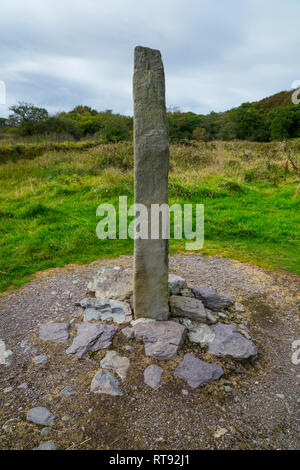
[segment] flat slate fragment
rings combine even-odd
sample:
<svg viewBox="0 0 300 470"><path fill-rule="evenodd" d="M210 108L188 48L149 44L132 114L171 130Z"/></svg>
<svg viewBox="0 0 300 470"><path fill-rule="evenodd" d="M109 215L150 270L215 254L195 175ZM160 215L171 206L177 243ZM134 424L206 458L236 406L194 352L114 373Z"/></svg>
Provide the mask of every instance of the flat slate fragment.
<svg viewBox="0 0 300 470"><path fill-rule="evenodd" d="M181 277L174 274L169 274L168 277L168 286L170 295L179 295L181 290L186 289L187 289L187 283L185 279Z"/></svg>
<svg viewBox="0 0 300 470"><path fill-rule="evenodd" d="M96 351L107 348L112 344L112 340L118 329L118 327L114 325L113 325L100 322L96 323L82 323L77 326L77 335L74 339L70 347L66 351L67 354L73 354L80 358L84 356L87 352L92 351Z"/></svg>
<svg viewBox="0 0 300 470"><path fill-rule="evenodd" d="M155 358L159 360L167 360L171 359L177 355L178 351L184 340L186 332L186 328L182 325L178 323L170 321L152 321L150 322L146 322L138 323L133 326L135 338L144 342L146 356Z"/></svg>
<svg viewBox="0 0 300 470"><path fill-rule="evenodd" d="M95 393L112 395L113 396L122 396L123 394L119 389L118 380L113 376L106 370L101 370L96 373L91 383L91 392Z"/></svg>
<svg viewBox="0 0 300 470"><path fill-rule="evenodd" d="M209 343L207 352L218 357L230 357L237 360L243 360L252 358L257 356L258 351L256 346L251 340L247 339L239 333L235 325L230 325L219 323L216 325L211 327L211 328L215 335L214 339Z"/></svg>
<svg viewBox="0 0 300 470"><path fill-rule="evenodd" d="M187 297L175 295L171 295L170 298L170 309L173 316L178 317L185 317L204 323L206 323L208 320L207 312L202 302L194 298Z"/></svg>
<svg viewBox="0 0 300 470"><path fill-rule="evenodd" d="M192 289L194 294L197 299L202 301L205 307L213 311L219 311L227 308L234 303L234 298L229 295L225 294L220 294L214 289L207 286L198 286Z"/></svg>
<svg viewBox="0 0 300 470"><path fill-rule="evenodd" d="M192 354L187 353L189 354L185 354L183 361L180 363L174 372L174 376L184 379L190 387L194 388L198 387L207 382L210 382L219 379L224 373L222 367L217 364L214 364L202 361Z"/></svg>
<svg viewBox="0 0 300 470"><path fill-rule="evenodd" d="M43 407L35 407L28 411L27 416L27 421L30 421L34 423L42 425L47 426L56 418L54 416L47 408Z"/></svg>
<svg viewBox="0 0 300 470"><path fill-rule="evenodd" d="M111 350L107 351L106 356L101 360L100 364L102 368L107 369L111 369L123 380L126 378L127 372L130 366L130 362L128 358L125 356L120 356L116 351Z"/></svg>
<svg viewBox="0 0 300 470"><path fill-rule="evenodd" d="M68 323L46 323L48 324L44 324L40 325L39 330L39 338L46 341L57 342L62 343L67 342L70 336L69 332L70 330L70 324Z"/></svg>
<svg viewBox="0 0 300 470"><path fill-rule="evenodd" d="M88 284L88 291L94 294L96 298L103 299L115 299L124 300L129 299L132 295L133 286L132 279L132 268L125 268L118 266L102 266L97 272L94 276L93 280Z"/></svg>
<svg viewBox="0 0 300 470"><path fill-rule="evenodd" d="M56 446L53 442L49 441L47 442L45 442L39 445L40 446L36 449L39 450L56 450Z"/></svg>
<svg viewBox="0 0 300 470"><path fill-rule="evenodd" d="M86 298L81 301L80 304L85 309L84 316L84 321L100 320L103 321L112 321L119 324L131 321L132 319L132 314L130 306L127 302L111 299L106 299Z"/></svg>
<svg viewBox="0 0 300 470"><path fill-rule="evenodd" d="M144 371L144 383L154 389L156 389L160 383L161 377L163 373L163 369L160 367L154 364L152 364L147 367Z"/></svg>

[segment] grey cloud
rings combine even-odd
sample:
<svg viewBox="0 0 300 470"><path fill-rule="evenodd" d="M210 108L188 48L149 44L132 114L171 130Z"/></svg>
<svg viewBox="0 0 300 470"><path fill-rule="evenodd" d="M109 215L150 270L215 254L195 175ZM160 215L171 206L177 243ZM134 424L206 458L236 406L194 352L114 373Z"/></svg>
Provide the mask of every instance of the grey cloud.
<svg viewBox="0 0 300 470"><path fill-rule="evenodd" d="M71 108L77 104L87 104L98 109L109 109L128 114L132 112L131 84L134 46L141 45L158 48L162 51L167 77L167 104L196 112L222 111L246 101L255 100L290 87L293 80L299 79L296 61L299 45L298 23L300 6L296 0L267 0L263 2L256 0L188 0L142 0L113 0L109 2L68 0L45 0L41 2L37 0L11 0L1 5L0 30L0 79L7 83L7 106L0 105L0 115L7 115L9 105L19 100L26 100L54 111Z"/></svg>

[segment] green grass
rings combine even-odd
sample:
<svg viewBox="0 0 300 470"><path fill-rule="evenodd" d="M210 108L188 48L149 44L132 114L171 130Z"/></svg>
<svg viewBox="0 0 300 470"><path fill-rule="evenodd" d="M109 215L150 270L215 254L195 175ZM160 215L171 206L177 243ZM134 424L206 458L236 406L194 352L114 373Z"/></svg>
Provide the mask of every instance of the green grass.
<svg viewBox="0 0 300 470"><path fill-rule="evenodd" d="M129 204L133 203L133 154L131 144L125 144L104 145L81 152L50 152L34 159L0 165L0 290L21 286L37 271L70 263L87 263L101 257L111 257L133 253L133 240L99 240L95 233L97 222L96 209L103 201L118 205L118 196L127 195ZM227 143L222 146L208 144L194 147L172 146L169 188L171 203L203 203L205 207L205 244L201 254L218 254L245 261L252 262L270 269L284 269L300 275L299 229L300 225L300 197L294 197L298 182L291 170L286 174L284 156L265 144L263 150L271 153L261 157L262 149L255 144L246 143L246 148L253 148L253 156L248 163L243 161L240 143ZM170 240L170 252L184 251L184 241ZM247 178L250 170L252 177Z"/></svg>

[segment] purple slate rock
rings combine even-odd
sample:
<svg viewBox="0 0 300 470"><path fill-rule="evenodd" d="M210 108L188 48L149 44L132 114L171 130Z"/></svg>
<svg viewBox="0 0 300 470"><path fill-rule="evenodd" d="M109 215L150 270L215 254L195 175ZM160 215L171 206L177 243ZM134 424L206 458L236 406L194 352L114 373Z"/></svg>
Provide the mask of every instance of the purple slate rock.
<svg viewBox="0 0 300 470"><path fill-rule="evenodd" d="M215 334L213 341L209 343L207 352L218 357L230 357L237 360L241 360L248 359L252 357L256 357L258 352L256 345L252 341L247 339L242 335L237 330L236 326L219 323L211 328Z"/></svg>
<svg viewBox="0 0 300 470"><path fill-rule="evenodd" d="M197 299L202 301L205 307L213 311L219 311L227 308L234 303L234 298L229 295L225 294L220 294L214 289L207 286L202 286L202 285L192 289L192 290L196 298Z"/></svg>
<svg viewBox="0 0 300 470"><path fill-rule="evenodd" d="M184 340L186 332L186 328L182 325L178 323L170 321L155 321L153 322L145 322L137 323L133 328L136 339L144 342L146 356L155 358L159 360L167 360L171 359L177 355L178 351Z"/></svg>
<svg viewBox="0 0 300 470"><path fill-rule="evenodd" d="M39 337L42 341L43 340L62 343L68 341L69 337L70 325L69 323L47 323L45 324L41 324L39 328Z"/></svg>
<svg viewBox="0 0 300 470"><path fill-rule="evenodd" d="M88 351L96 351L107 348L112 344L112 340L118 329L118 327L110 324L106 324L102 322L96 323L82 323L77 326L77 335L74 339L72 344L66 351L67 354L73 354L80 358L84 356Z"/></svg>
<svg viewBox="0 0 300 470"><path fill-rule="evenodd" d="M183 361L180 363L174 372L174 376L184 379L190 387L195 388L207 382L210 382L219 379L224 373L222 367L217 364L214 364L202 361L192 354L187 353L189 354L185 354Z"/></svg>
<svg viewBox="0 0 300 470"><path fill-rule="evenodd" d="M160 367L154 364L152 364L147 367L144 371L144 383L154 389L156 389L160 383L161 377L163 373L163 369Z"/></svg>

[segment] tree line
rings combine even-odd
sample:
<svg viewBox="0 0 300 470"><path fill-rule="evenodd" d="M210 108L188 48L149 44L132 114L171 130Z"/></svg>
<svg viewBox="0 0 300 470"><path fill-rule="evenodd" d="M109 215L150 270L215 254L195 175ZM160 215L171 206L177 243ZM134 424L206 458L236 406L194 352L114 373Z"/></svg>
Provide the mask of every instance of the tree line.
<svg viewBox="0 0 300 470"><path fill-rule="evenodd" d="M170 140L175 141L198 140L206 141L217 140L244 140L265 142L300 137L300 105L289 105L279 106L270 109L270 106L262 106L258 103L244 103L238 107L222 113L212 112L206 115L197 114L192 112L182 112L178 109L169 109L168 113ZM51 116L47 110L27 103L19 103L10 108L11 113L8 119L0 118L0 128L7 129L19 136L32 136L62 135L77 140L91 136L96 139L103 139L109 142L115 142L125 140L131 140L133 135L133 117L114 113L110 110L98 111L88 106L79 105L69 112L62 112Z"/></svg>

